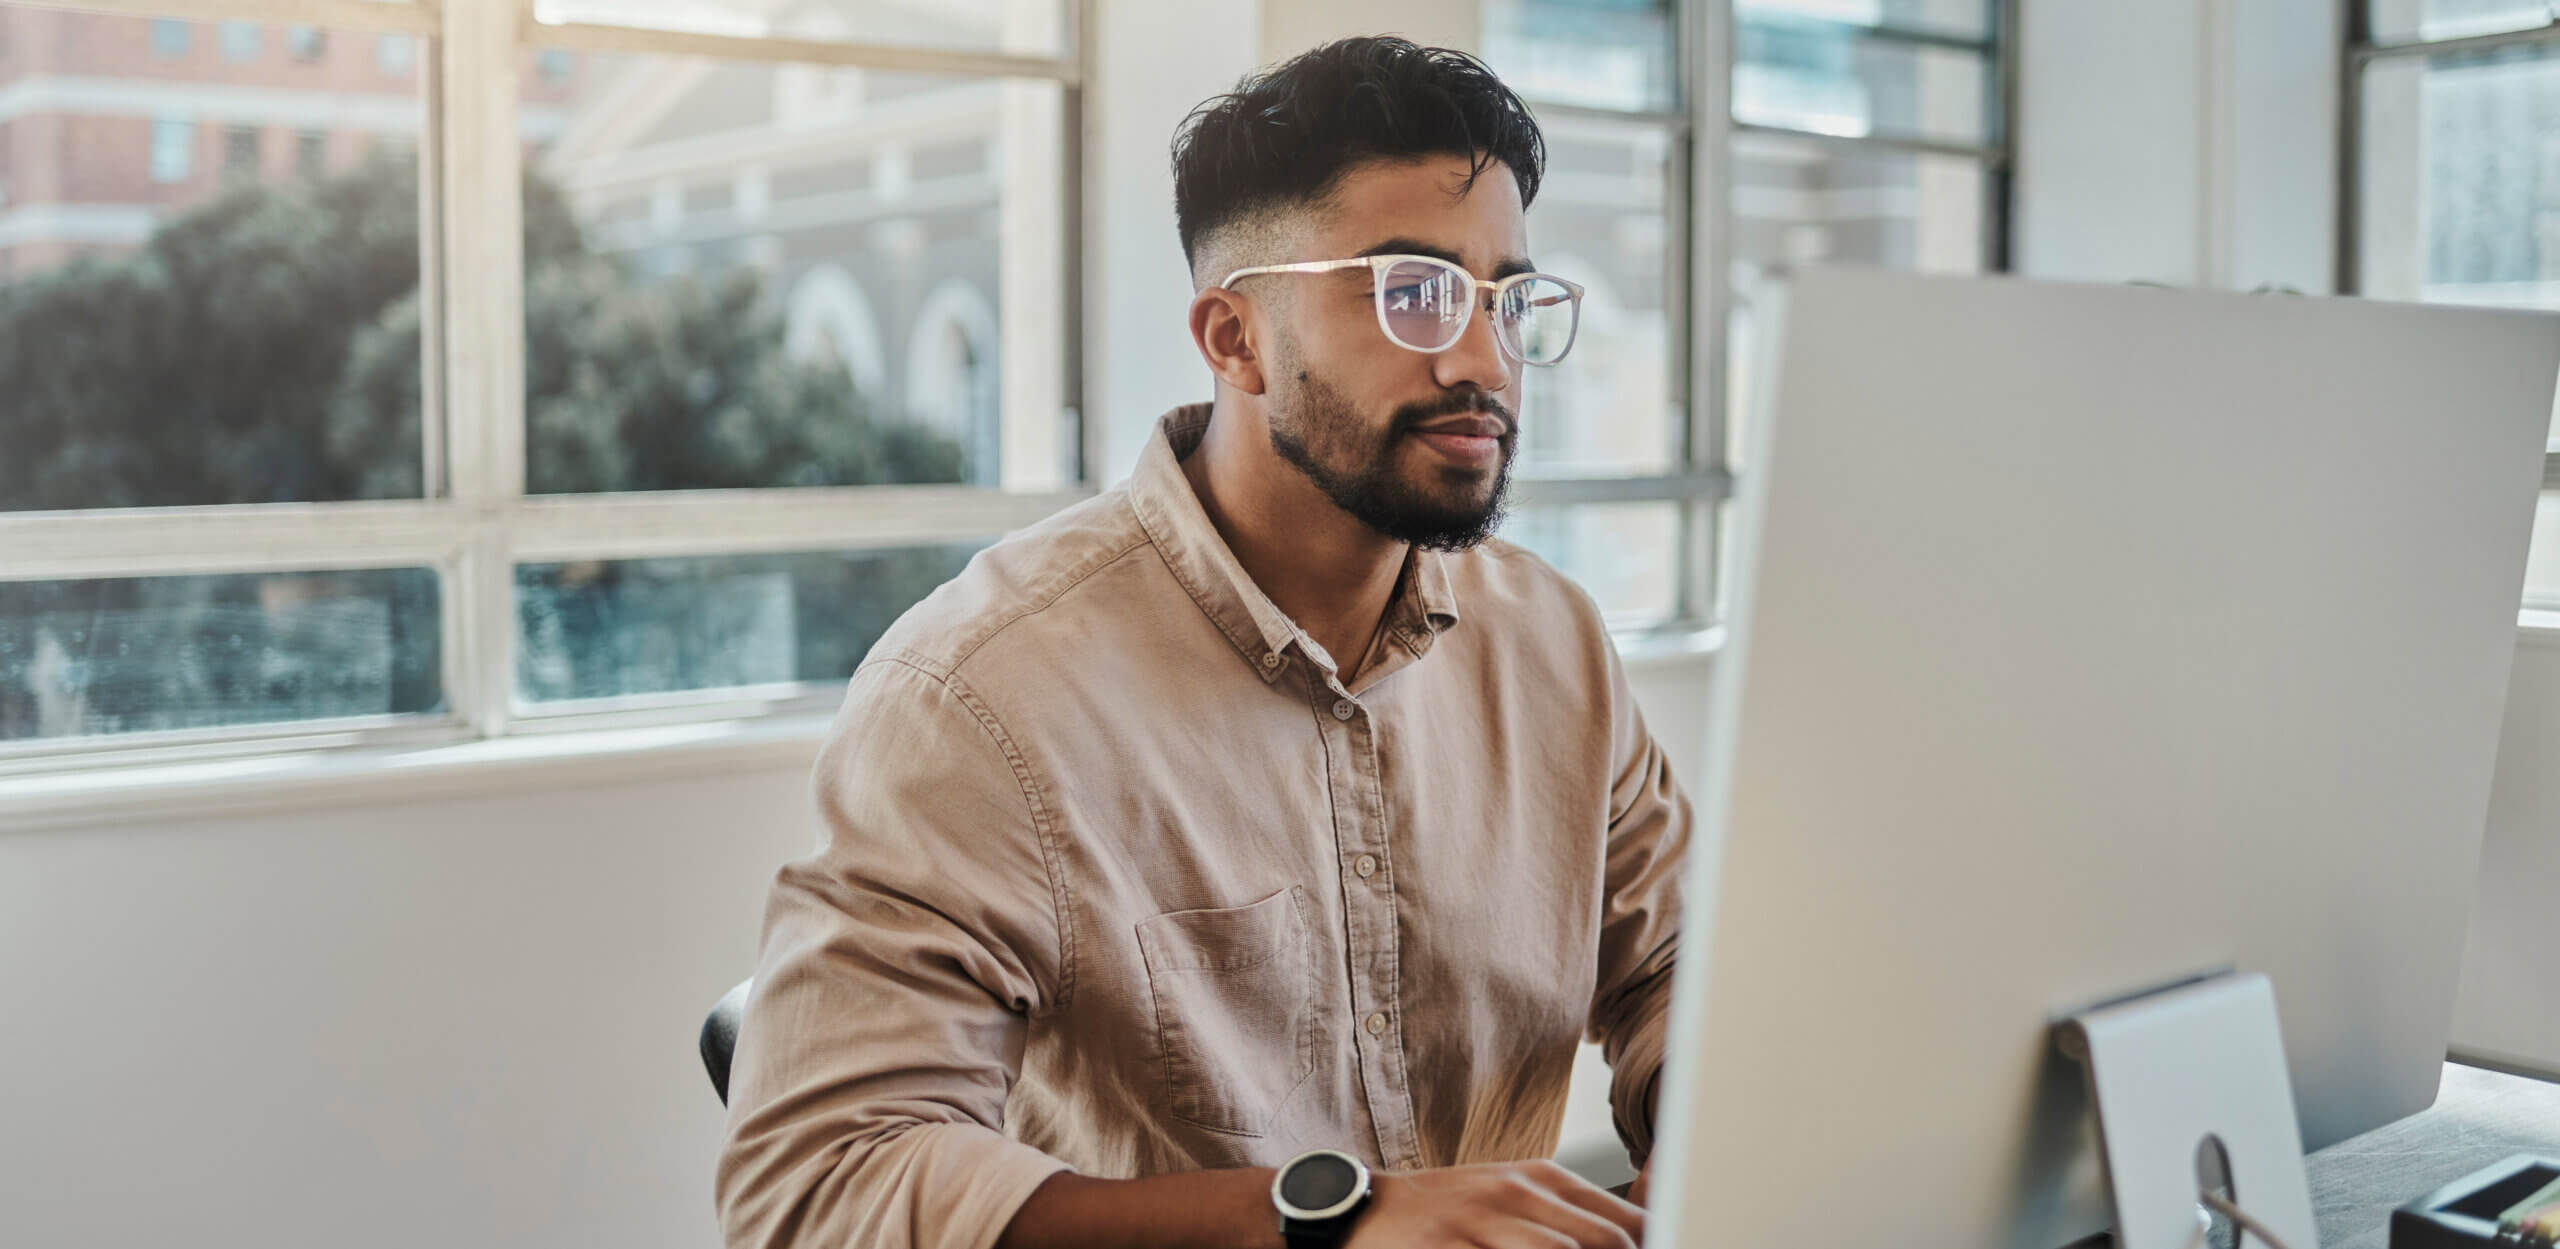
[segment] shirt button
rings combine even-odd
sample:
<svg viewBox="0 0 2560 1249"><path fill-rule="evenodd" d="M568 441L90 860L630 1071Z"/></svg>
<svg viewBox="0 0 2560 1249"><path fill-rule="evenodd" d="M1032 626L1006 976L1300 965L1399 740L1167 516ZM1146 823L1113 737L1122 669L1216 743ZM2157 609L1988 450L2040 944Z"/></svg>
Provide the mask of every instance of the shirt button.
<svg viewBox="0 0 2560 1249"><path fill-rule="evenodd" d="M1368 878L1374 874L1378 865L1374 855L1362 854L1355 860L1354 869L1359 877Z"/></svg>
<svg viewBox="0 0 2560 1249"><path fill-rule="evenodd" d="M1336 719L1346 721L1352 718L1356 710L1355 704L1347 699L1340 699L1333 705L1332 713Z"/></svg>
<svg viewBox="0 0 2560 1249"><path fill-rule="evenodd" d="M1272 669L1278 667L1282 661L1281 655L1275 651L1265 652L1260 661L1262 666L1266 669Z"/></svg>
<svg viewBox="0 0 2560 1249"><path fill-rule="evenodd" d="M1387 1030L1388 1020L1384 1013L1372 1013L1365 1022L1365 1029L1373 1036L1380 1036Z"/></svg>

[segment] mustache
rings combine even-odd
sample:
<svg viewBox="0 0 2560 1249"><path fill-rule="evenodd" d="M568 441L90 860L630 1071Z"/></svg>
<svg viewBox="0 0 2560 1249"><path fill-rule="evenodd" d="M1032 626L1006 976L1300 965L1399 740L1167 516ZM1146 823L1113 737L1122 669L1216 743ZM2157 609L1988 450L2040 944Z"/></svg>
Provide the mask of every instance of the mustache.
<svg viewBox="0 0 2560 1249"><path fill-rule="evenodd" d="M1517 421L1513 412L1491 393L1475 390L1452 391L1432 401L1403 405L1394 412L1389 428L1389 439L1399 438L1429 423L1452 416L1472 413L1494 417L1502 422L1504 428L1503 439L1507 442L1517 431Z"/></svg>

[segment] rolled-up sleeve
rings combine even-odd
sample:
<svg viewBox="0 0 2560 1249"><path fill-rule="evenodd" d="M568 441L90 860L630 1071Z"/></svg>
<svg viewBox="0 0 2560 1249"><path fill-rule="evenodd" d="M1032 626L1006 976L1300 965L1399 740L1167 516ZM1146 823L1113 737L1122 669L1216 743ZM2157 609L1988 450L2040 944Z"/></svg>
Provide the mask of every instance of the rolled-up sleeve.
<svg viewBox="0 0 2560 1249"><path fill-rule="evenodd" d="M1617 1133L1639 1165L1649 1156L1654 1137L1655 1113L1681 916L1680 871L1691 829L1691 807L1673 777L1665 754L1646 728L1614 653L1610 655L1612 769L1611 816L1607 838L1599 964L1589 1030L1612 1070L1610 1103Z"/></svg>
<svg viewBox="0 0 2560 1249"><path fill-rule="evenodd" d="M826 1249L987 1249L1034 1189L1066 1164L1004 1135L1003 1114L1032 1022L1058 1006L1067 971L1037 785L1001 727L969 690L898 659L875 659L858 671L816 766L815 785L824 838L818 853L781 869L768 906L762 952L733 1061L727 1142L717 1170L715 1198L731 1249L822 1246Z"/></svg>

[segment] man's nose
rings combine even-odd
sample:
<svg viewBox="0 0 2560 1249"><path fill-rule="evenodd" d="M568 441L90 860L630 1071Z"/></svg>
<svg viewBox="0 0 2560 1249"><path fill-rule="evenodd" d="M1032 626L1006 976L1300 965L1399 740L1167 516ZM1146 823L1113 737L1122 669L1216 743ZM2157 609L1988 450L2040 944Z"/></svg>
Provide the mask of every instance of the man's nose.
<svg viewBox="0 0 2560 1249"><path fill-rule="evenodd" d="M1490 394L1505 391L1511 379L1510 362L1498 341L1493 307L1479 305L1469 320L1457 342L1434 358L1435 378L1443 388L1454 389L1462 385L1472 385Z"/></svg>

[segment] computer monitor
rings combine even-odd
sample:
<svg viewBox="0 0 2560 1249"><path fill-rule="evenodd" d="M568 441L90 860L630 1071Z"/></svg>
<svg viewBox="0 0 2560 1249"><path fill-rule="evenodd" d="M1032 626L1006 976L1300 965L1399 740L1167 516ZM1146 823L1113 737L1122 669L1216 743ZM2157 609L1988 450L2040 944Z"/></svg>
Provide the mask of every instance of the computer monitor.
<svg viewBox="0 0 2560 1249"><path fill-rule="evenodd" d="M1737 497L1729 638L1715 679L1653 1181L1652 1246L1749 1248L1895 1245L2054 1249L2107 1226L2106 1196L2078 1069L2057 1055L2050 1024L2071 1009L2221 967L2265 974L2274 988L2303 1148L2313 1149L2428 1106L2444 1058L2560 358L2560 317L2322 298L1810 270L1754 301L1766 341Z"/></svg>

